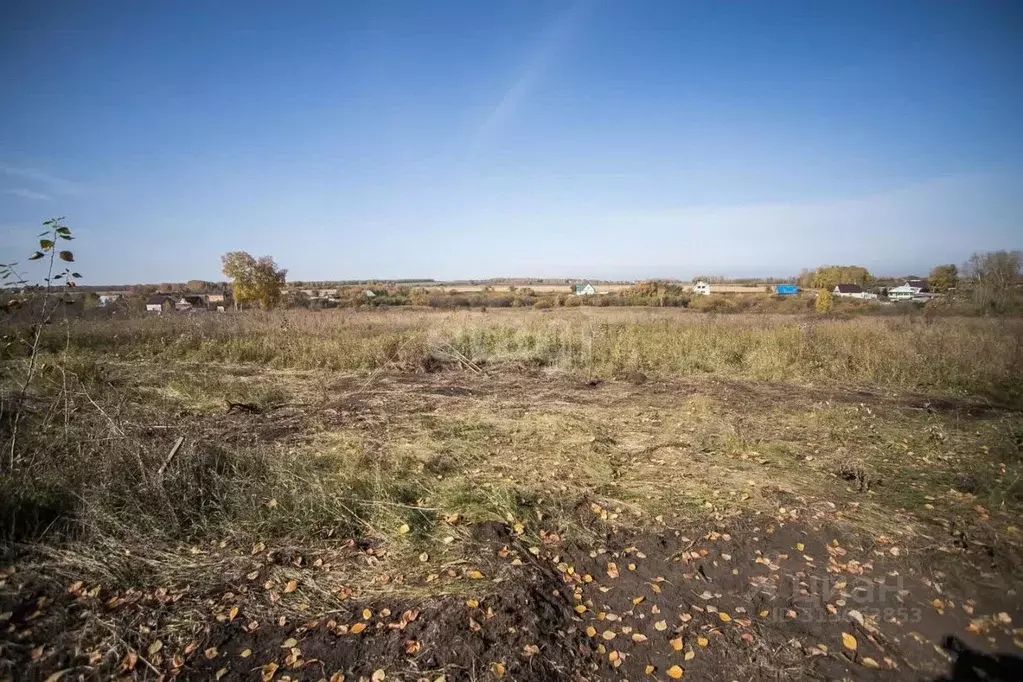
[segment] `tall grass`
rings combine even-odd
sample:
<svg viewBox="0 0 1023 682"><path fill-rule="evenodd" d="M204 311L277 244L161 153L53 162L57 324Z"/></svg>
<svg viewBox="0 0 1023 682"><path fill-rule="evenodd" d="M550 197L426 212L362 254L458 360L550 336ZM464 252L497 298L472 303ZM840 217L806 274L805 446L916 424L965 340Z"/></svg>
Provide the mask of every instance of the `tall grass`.
<svg viewBox="0 0 1023 682"><path fill-rule="evenodd" d="M904 390L977 395L1014 403L1023 399L1023 320L964 318L891 318L861 317L846 319L760 315L717 316L676 310L626 310L578 309L550 311L508 311L441 313L426 311L359 312L338 310L316 312L254 313L81 322L71 327L70 345L73 352L106 359L147 359L217 363L251 363L279 368L326 369L345 372L371 370L387 366L411 371L424 367L426 358L448 348L478 364L516 363L607 376L636 369L663 378L707 374L758 380L869 385ZM62 351L69 338L56 327L43 340L52 352Z"/></svg>

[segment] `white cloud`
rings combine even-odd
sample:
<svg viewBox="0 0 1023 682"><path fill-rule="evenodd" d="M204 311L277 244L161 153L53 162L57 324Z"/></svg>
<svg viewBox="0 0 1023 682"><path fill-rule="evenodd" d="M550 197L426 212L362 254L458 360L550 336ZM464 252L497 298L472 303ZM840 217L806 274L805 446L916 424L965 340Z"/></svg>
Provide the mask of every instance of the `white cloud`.
<svg viewBox="0 0 1023 682"><path fill-rule="evenodd" d="M473 149L482 144L499 130L518 110L542 76L557 53L570 38L580 21L588 4L588 0L578 0L562 13L545 29L543 37L532 51L517 79L513 82L476 132L473 142Z"/></svg>
<svg viewBox="0 0 1023 682"><path fill-rule="evenodd" d="M24 199L31 200L47 201L51 200L51 196L25 188L4 189L4 193L19 197Z"/></svg>
<svg viewBox="0 0 1023 682"><path fill-rule="evenodd" d="M51 191L59 194L76 195L84 194L86 188L79 183L73 182L53 175L47 172L32 168L19 167L0 165L0 173L10 176L32 181L41 184Z"/></svg>

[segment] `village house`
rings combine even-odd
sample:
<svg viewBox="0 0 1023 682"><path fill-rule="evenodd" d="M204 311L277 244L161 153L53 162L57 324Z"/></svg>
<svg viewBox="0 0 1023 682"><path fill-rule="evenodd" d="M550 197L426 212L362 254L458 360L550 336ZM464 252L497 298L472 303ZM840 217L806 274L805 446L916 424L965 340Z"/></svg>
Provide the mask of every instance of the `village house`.
<svg viewBox="0 0 1023 682"><path fill-rule="evenodd" d="M832 291L835 296L861 299L866 300L872 300L877 298L877 295L866 291L858 284L837 284Z"/></svg>
<svg viewBox="0 0 1023 682"><path fill-rule="evenodd" d="M695 283L692 290L693 294L698 295L711 295L711 285L706 282L701 280Z"/></svg>
<svg viewBox="0 0 1023 682"><path fill-rule="evenodd" d="M174 301L170 296L158 294L149 297L146 301L146 311L159 314L163 312L165 305L173 305Z"/></svg>
<svg viewBox="0 0 1023 682"><path fill-rule="evenodd" d="M573 290L573 294L577 296L581 296L594 295L597 293L596 289L590 283L586 282L586 283L574 285Z"/></svg>
<svg viewBox="0 0 1023 682"><path fill-rule="evenodd" d="M906 301L930 298L929 295L924 294L927 284L926 280L908 280L902 285L888 289L888 298L892 301Z"/></svg>

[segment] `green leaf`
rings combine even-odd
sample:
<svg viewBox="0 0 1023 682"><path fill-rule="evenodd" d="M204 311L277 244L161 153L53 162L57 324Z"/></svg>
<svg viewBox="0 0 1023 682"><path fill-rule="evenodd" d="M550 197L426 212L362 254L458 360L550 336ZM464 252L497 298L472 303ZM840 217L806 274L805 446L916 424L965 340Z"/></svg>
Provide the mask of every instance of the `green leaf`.
<svg viewBox="0 0 1023 682"><path fill-rule="evenodd" d="M54 245L54 241L47 239L41 239L39 243L41 249L46 250L51 249Z"/></svg>
<svg viewBox="0 0 1023 682"><path fill-rule="evenodd" d="M63 226L56 229L56 233L59 235L70 235L71 233L70 228Z"/></svg>
<svg viewBox="0 0 1023 682"><path fill-rule="evenodd" d="M76 272L72 272L71 275L74 278L81 278L82 276L80 273Z"/></svg>
<svg viewBox="0 0 1023 682"><path fill-rule="evenodd" d="M52 278L55 280L58 280L64 277L64 275L62 272L61 274L56 275Z"/></svg>
<svg viewBox="0 0 1023 682"><path fill-rule="evenodd" d="M75 238L69 234L65 235L66 234L59 234L58 236L62 239L67 240L71 240Z"/></svg>
<svg viewBox="0 0 1023 682"><path fill-rule="evenodd" d="M74 257L72 251L63 250L65 251L60 251L58 255L61 260L68 262L74 262Z"/></svg>
<svg viewBox="0 0 1023 682"><path fill-rule="evenodd" d="M38 251L29 256L28 260L37 260L43 258L44 254Z"/></svg>

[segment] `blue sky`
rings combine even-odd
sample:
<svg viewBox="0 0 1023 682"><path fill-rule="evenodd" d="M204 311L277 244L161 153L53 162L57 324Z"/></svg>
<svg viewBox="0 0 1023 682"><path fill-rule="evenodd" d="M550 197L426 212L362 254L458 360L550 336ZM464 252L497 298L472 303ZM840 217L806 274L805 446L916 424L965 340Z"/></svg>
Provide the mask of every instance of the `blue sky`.
<svg viewBox="0 0 1023 682"><path fill-rule="evenodd" d="M0 262L24 257L39 222L61 214L76 231L79 267L90 282L182 281L193 278L219 279L219 254L237 249L274 256L297 279L526 276L620 277L787 274L826 263L857 263L887 275L924 271L938 262L961 262L973 251L1023 246L1023 3L1003 2L688 2L683 0L262 2L176 2L12 0L0 6Z"/></svg>

